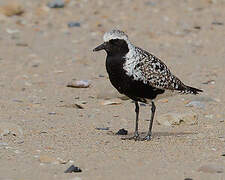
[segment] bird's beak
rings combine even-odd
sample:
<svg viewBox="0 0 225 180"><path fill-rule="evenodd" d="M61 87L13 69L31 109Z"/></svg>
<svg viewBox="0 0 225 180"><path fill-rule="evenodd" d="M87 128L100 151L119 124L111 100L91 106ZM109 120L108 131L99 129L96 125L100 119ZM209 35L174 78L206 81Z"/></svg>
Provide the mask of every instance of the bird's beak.
<svg viewBox="0 0 225 180"><path fill-rule="evenodd" d="M105 41L104 43L103 43L92 50L95 51L99 51L105 49L106 45Z"/></svg>

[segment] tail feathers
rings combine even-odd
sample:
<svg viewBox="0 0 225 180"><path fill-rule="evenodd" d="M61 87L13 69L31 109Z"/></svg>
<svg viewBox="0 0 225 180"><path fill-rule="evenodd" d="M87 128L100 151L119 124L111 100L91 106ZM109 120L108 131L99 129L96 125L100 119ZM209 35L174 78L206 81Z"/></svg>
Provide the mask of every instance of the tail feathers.
<svg viewBox="0 0 225 180"><path fill-rule="evenodd" d="M184 89L183 93L191 94L195 94L194 95L201 93L199 92L203 92L204 91L193 87L187 86L186 85L185 91Z"/></svg>

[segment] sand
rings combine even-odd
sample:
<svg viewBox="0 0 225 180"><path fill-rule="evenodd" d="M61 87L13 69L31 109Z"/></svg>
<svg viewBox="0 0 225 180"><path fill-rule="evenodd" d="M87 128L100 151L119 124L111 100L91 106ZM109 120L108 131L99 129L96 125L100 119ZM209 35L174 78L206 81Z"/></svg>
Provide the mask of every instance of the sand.
<svg viewBox="0 0 225 180"><path fill-rule="evenodd" d="M181 180L187 178L195 180L221 180L225 179L225 144L225 95L224 91L225 87L224 79L225 69L225 0L206 0L134 1L130 0L120 1L104 1L100 0L92 1L66 1L65 7L57 9L50 8L46 5L49 1L23 0L16 2L23 8L24 13L9 17L0 12L0 86L1 92L0 107L0 180L9 180L87 180L113 180L117 179L130 180L144 179L161 180ZM125 141L115 134L121 127L129 131L128 136L134 132L135 115L134 106L131 100L123 100L110 83L105 68L105 52L93 53L92 49L101 43L103 33L114 28L118 28L125 31L134 44L147 50L163 60L175 75L187 84L205 90L200 96L177 96L156 102L156 117L153 127L153 139L148 142ZM157 123L160 116L172 112L186 113L192 112L198 115L198 123L191 124L184 122L178 125L165 126ZM150 106L140 106L140 130L142 137L147 132L150 116ZM66 85L74 79L79 80L89 80L92 84L87 88L71 88ZM82 173L63 173L72 164L82 169ZM199 101L204 107L187 107L188 102ZM77 27L68 27L68 22L78 22ZM112 105L105 103L106 99L116 103ZM97 130L96 128L108 128L110 130ZM0 5L4 5L6 1L1 0Z"/></svg>

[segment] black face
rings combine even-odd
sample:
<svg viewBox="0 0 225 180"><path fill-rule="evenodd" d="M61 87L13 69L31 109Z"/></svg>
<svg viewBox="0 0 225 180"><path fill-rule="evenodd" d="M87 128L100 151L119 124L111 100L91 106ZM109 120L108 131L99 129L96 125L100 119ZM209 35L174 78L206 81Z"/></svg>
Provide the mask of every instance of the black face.
<svg viewBox="0 0 225 180"><path fill-rule="evenodd" d="M99 46L94 49L93 51L99 51L104 49L107 53L108 55L112 55L117 54L124 55L129 51L127 42L125 40L121 39L111 39L110 41L106 42L105 42Z"/></svg>

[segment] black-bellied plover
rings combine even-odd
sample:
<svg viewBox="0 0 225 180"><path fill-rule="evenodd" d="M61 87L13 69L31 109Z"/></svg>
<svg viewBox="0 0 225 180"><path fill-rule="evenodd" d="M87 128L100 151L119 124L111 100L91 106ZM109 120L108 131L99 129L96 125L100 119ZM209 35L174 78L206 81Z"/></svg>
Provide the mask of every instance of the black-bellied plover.
<svg viewBox="0 0 225 180"><path fill-rule="evenodd" d="M92 50L95 51L105 50L107 53L106 64L106 68L109 75L109 78L112 84L121 94L125 94L127 96L135 102L136 122L135 131L134 136L126 139L145 140L151 140L151 133L155 111L156 107L154 103L154 99L180 93L185 94L192 94L196 95L203 90L188 86L181 82L181 80L174 76L163 62L158 58L146 51L140 48L133 45L129 40L127 35L123 31L117 30L113 30L105 33L103 37L104 43ZM138 102L151 103L151 116L149 128L147 135L143 138L139 138L138 128L139 106Z"/></svg>

